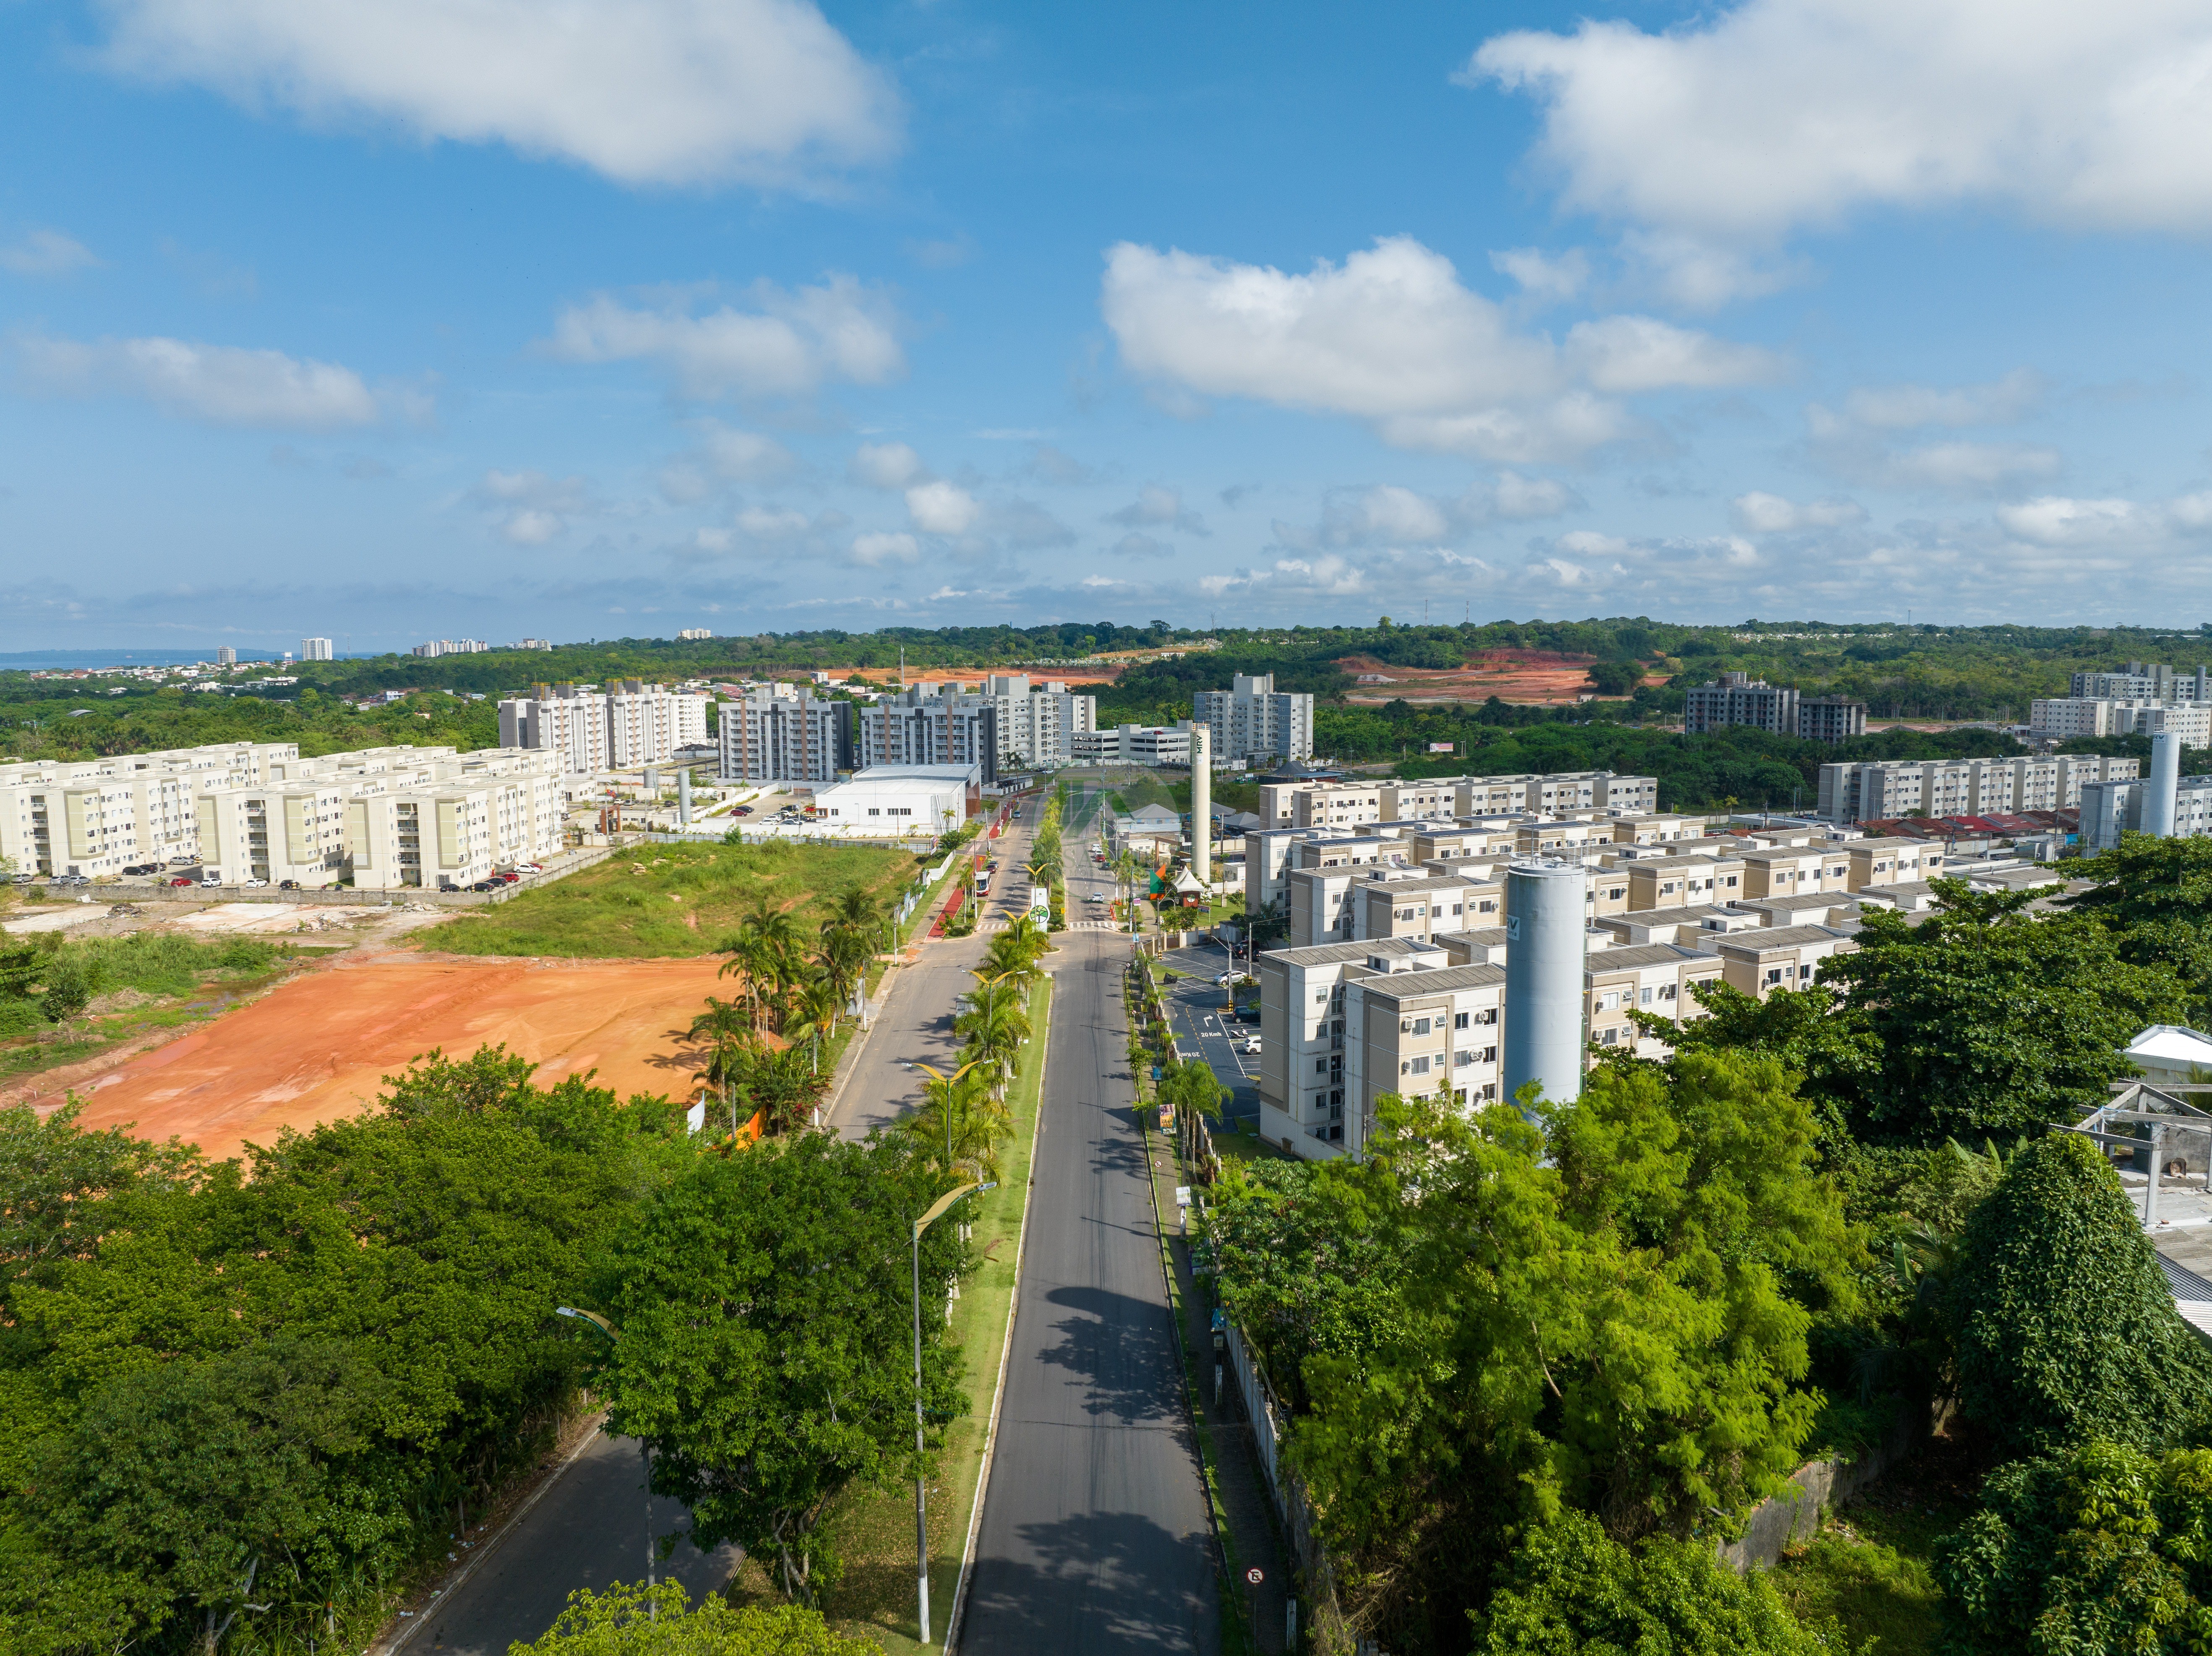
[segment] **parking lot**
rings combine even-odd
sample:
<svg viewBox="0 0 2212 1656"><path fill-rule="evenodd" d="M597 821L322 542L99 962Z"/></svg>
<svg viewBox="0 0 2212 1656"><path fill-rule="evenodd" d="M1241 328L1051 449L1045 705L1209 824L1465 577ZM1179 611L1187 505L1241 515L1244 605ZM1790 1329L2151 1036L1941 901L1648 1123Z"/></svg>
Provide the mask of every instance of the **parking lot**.
<svg viewBox="0 0 2212 1656"><path fill-rule="evenodd" d="M1194 947L1169 951L1160 957L1161 965L1189 975L1166 982L1164 994L1179 1051L1187 1059L1201 1057L1233 1096L1224 1107L1225 1117L1256 1128L1259 1114L1257 1084L1260 1055L1242 1050L1260 1034L1258 1022L1237 1022L1226 1009L1231 991L1213 980L1231 968L1226 946L1212 942Z"/></svg>

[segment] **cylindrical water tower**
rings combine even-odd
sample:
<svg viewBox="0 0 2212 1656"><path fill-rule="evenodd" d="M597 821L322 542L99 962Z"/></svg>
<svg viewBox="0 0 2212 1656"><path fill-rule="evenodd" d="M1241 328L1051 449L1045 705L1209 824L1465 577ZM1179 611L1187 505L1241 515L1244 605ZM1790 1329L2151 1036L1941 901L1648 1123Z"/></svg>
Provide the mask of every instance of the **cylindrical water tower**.
<svg viewBox="0 0 2212 1656"><path fill-rule="evenodd" d="M2153 737L2150 771L2145 788L2140 821L2143 834L2170 838L2175 830L2178 805L2178 782L2183 737L2178 733L2160 733Z"/></svg>
<svg viewBox="0 0 2212 1656"><path fill-rule="evenodd" d="M1205 895L1210 902L1212 872L1210 725L1194 720L1190 726L1193 794L1191 869L1206 889Z"/></svg>
<svg viewBox="0 0 2212 1656"><path fill-rule="evenodd" d="M1509 1101L1530 1081L1537 1082L1546 1100L1561 1102L1577 1099L1584 1071L1586 1034L1583 985L1587 940L1586 872L1582 864L1550 858L1530 858L1510 863L1505 878L1506 978L1501 1073L1501 1095Z"/></svg>

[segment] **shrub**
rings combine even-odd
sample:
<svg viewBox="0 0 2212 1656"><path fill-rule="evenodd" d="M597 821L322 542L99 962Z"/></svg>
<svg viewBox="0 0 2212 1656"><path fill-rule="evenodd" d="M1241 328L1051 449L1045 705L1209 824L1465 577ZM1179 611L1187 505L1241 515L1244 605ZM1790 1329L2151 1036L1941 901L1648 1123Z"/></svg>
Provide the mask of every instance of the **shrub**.
<svg viewBox="0 0 2212 1656"><path fill-rule="evenodd" d="M2021 1150L1968 1222L1950 1294L1959 1385L1966 1412L2015 1453L2059 1453L2097 1434L2146 1448L2170 1440L2198 1412L2212 1381L2212 1361L2179 1314L2130 1201L2098 1147L2081 1136L2057 1132Z"/></svg>

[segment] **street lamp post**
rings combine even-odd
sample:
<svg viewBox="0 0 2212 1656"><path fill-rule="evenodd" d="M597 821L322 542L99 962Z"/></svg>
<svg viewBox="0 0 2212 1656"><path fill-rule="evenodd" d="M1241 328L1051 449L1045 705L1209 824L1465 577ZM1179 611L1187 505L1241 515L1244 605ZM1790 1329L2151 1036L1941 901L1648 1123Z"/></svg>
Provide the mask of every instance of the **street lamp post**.
<svg viewBox="0 0 2212 1656"><path fill-rule="evenodd" d="M649 1441L641 1435L639 1439L645 1480L645 1547L649 1619L657 1622L657 1604L651 1597L655 1583L655 1562L652 1520L651 1457ZM557 1315L585 1321L613 1344L619 1340L619 1331L605 1318L590 1311L563 1306L555 1307Z"/></svg>
<svg viewBox="0 0 2212 1656"><path fill-rule="evenodd" d="M916 1449L915 1489L917 1539L917 1582L920 1642L927 1647L931 1639L931 1628L926 1518L926 1483L922 1459L925 1444L919 1287L919 1244L923 1232L953 1204L969 1193L995 1188L994 1182L963 1183L938 1199L912 1226L913 1356L914 1402Z"/></svg>

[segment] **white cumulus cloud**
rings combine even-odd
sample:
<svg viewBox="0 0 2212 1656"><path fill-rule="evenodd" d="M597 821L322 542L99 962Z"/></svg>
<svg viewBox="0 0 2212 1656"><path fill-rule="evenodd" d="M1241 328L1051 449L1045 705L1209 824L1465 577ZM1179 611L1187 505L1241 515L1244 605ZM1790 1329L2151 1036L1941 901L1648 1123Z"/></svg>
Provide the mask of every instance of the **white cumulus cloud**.
<svg viewBox="0 0 2212 1656"><path fill-rule="evenodd" d="M1911 384L1853 389L1844 399L1844 413L1860 425L1885 429L1909 429L1934 425L1953 428L2015 423L2037 410L2045 391L2041 377L2022 367L1994 382L1954 387L1932 387Z"/></svg>
<svg viewBox="0 0 2212 1656"><path fill-rule="evenodd" d="M106 64L130 77L206 86L251 109L284 108L319 126L365 120L388 124L424 140L505 143L527 155L560 157L630 185L799 184L826 170L878 160L896 150L901 118L896 91L806 0L563 0L553 8L524 0L382 0L372 6L333 0L109 0Z"/></svg>
<svg viewBox="0 0 2212 1656"><path fill-rule="evenodd" d="M894 562L913 562L920 556L920 543L914 535L902 531L867 531L855 537L850 547L851 557L858 563L872 567Z"/></svg>
<svg viewBox="0 0 2212 1656"><path fill-rule="evenodd" d="M1498 304L1462 285L1449 259L1402 235L1303 274L1123 242L1108 251L1101 307L1127 367L1181 395L1231 396L1371 420L1387 442L1516 463L1574 456L1627 433L1631 422L1610 391L1733 384L1772 377L1771 356L1644 318L1614 318L1581 325L1564 354L1547 338L1516 331Z"/></svg>
<svg viewBox="0 0 2212 1656"><path fill-rule="evenodd" d="M905 500L914 525L923 532L945 535L961 535L975 526L982 513L978 502L967 491L942 480L916 485L906 490Z"/></svg>
<svg viewBox="0 0 2212 1656"><path fill-rule="evenodd" d="M1857 503L1845 499L1798 503L1769 493L1753 491L1735 498L1731 503L1731 515L1736 528L1745 533L1778 533L1808 529L1840 527L1864 522L1867 514Z"/></svg>
<svg viewBox="0 0 2212 1656"><path fill-rule="evenodd" d="M38 276L63 276L101 263L81 241L63 233L48 228L34 228L12 245L0 246L0 268L15 275Z"/></svg>
<svg viewBox="0 0 2212 1656"><path fill-rule="evenodd" d="M1559 179L1565 204L1617 219L1673 243L1657 252L1684 267L1707 258L1709 298L1759 288L1755 254L1800 227L1832 227L1862 209L1939 209L1986 202L2062 227L2203 232L2212 222L2212 15L2193 0L2112 0L2094 7L2058 0L1750 0L1655 34L1623 21L1585 21L1571 34L1522 30L1494 37L1476 52L1460 79L1530 93L1544 107L1537 158Z"/></svg>
<svg viewBox="0 0 2212 1656"><path fill-rule="evenodd" d="M598 511L586 479L574 476L556 478L533 468L507 471L495 469L487 470L472 490L477 501L495 513L496 532L513 544L541 546L563 534L574 518Z"/></svg>
<svg viewBox="0 0 2212 1656"><path fill-rule="evenodd" d="M830 380L877 385L897 378L906 367L890 300L848 276L832 274L822 284L787 289L765 281L752 286L747 307L726 305L698 313L689 294L662 294L656 302L630 305L605 294L562 312L541 350L559 360L585 364L644 360L661 366L684 396L708 400L732 393L747 397L804 397Z"/></svg>
<svg viewBox="0 0 2212 1656"><path fill-rule="evenodd" d="M236 427L311 430L367 426L382 416L378 397L355 371L337 364L292 356L276 350L211 345L164 337L112 338L84 342L29 334L15 340L18 363L30 382L50 391L70 395L117 394L140 397L172 414Z"/></svg>
<svg viewBox="0 0 2212 1656"><path fill-rule="evenodd" d="M879 445L861 444L848 460L848 473L853 481L872 488L887 490L902 489L925 476L927 471L916 451L905 443L896 442Z"/></svg>

